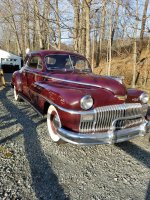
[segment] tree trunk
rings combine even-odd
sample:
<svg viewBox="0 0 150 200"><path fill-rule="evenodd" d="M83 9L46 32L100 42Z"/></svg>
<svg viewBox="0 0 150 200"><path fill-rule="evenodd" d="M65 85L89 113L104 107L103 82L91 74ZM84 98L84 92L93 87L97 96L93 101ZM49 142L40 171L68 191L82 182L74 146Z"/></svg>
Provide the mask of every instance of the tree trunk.
<svg viewBox="0 0 150 200"><path fill-rule="evenodd" d="M17 47L18 51L18 55L21 55L22 53L21 45L20 42L18 33L15 18L14 20L14 15L10 1L8 0L8 5L5 6L8 6L10 17L11 15L11 21L10 21L7 19L6 19L9 24L10 22L10 25L14 31L16 38Z"/></svg>
<svg viewBox="0 0 150 200"><path fill-rule="evenodd" d="M77 52L79 51L79 19L80 9L79 6L80 6L79 2L80 4L79 0L75 0L73 1L74 15L74 35L73 33L74 37L73 35L74 43L74 51Z"/></svg>
<svg viewBox="0 0 150 200"><path fill-rule="evenodd" d="M143 12L142 21L141 27L140 38L140 54L141 54L143 46L143 39L145 28L146 21L147 17L146 18L148 6L149 2L149 0L145 0L144 8Z"/></svg>
<svg viewBox="0 0 150 200"><path fill-rule="evenodd" d="M120 6L119 1L120 0L116 0L116 4L117 4L116 8L115 13L113 24L111 36L111 46L113 44L114 38L118 23L119 13L119 4ZM112 15L112 17L113 17L113 16Z"/></svg>
<svg viewBox="0 0 150 200"><path fill-rule="evenodd" d="M57 26L58 38L58 48L60 51L61 45L61 30L60 25L59 14L58 1L59 0L55 0L56 8L56 22Z"/></svg>
<svg viewBox="0 0 150 200"><path fill-rule="evenodd" d="M98 67L100 63L102 56L102 42L104 38L105 26L106 9L106 5L107 1L105 0L103 0L102 3L102 13L100 26L99 41L97 52L96 65L96 67Z"/></svg>
<svg viewBox="0 0 150 200"><path fill-rule="evenodd" d="M36 34L37 36L36 27L36 16L35 7L34 5L33 18L33 22L32 20L33 25L33 29L32 36L33 34L32 38L33 36L32 43L32 49L35 50L36 48L36 37L37 39Z"/></svg>
<svg viewBox="0 0 150 200"><path fill-rule="evenodd" d="M138 22L138 0L136 0L136 21L134 33L134 37L133 48L133 71L132 84L132 88L135 88L136 77L136 73L137 59L137 36Z"/></svg>
<svg viewBox="0 0 150 200"><path fill-rule="evenodd" d="M108 69L107 75L110 76L111 64L112 55L111 51L112 43L112 10L110 11L109 20L109 56Z"/></svg>
<svg viewBox="0 0 150 200"><path fill-rule="evenodd" d="M81 15L80 20L80 39L81 37L80 41L80 45L79 43L80 49L80 53L85 56L86 54L86 27L85 12L85 8L84 10L85 6L85 1L82 2L81 12L80 17Z"/></svg>
<svg viewBox="0 0 150 200"><path fill-rule="evenodd" d="M86 57L89 61L91 57L90 54L90 8L91 0L84 0L86 1L85 4L85 11L86 25Z"/></svg>
<svg viewBox="0 0 150 200"><path fill-rule="evenodd" d="M35 14L36 19L35 17L36 21L36 28L38 39L40 49L43 49L44 48L42 38L41 28L40 19L40 14L39 9L38 0L34 0L34 4Z"/></svg>
<svg viewBox="0 0 150 200"><path fill-rule="evenodd" d="M93 39L92 52L92 63L91 61L92 65L92 72L94 68L94 62L95 48L95 29L93 32Z"/></svg>
<svg viewBox="0 0 150 200"><path fill-rule="evenodd" d="M150 60L150 58L147 58L146 60L146 64L144 72L144 84L143 82L144 88L146 86L148 74L147 72L148 70L148 60ZM150 35L149 37L147 47L147 55L148 55L150 48Z"/></svg>

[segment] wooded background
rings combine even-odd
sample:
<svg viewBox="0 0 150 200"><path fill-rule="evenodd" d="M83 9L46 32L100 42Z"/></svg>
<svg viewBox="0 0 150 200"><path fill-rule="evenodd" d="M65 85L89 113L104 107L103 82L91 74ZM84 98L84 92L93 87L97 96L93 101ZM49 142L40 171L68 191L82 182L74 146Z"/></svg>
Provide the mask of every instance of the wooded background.
<svg viewBox="0 0 150 200"><path fill-rule="evenodd" d="M127 85L148 87L149 83L150 65L150 0L69 0L0 0L0 48L14 53L20 55L25 56L25 51L28 47L31 50L45 49L70 50L85 55L91 64L94 72L98 74L117 75L125 76L125 81Z"/></svg>

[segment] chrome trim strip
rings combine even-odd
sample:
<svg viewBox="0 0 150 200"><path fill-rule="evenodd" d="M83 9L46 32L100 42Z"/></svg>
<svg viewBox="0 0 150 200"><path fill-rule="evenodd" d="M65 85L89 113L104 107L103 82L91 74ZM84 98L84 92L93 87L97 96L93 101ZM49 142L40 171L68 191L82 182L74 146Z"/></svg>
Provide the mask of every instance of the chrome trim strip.
<svg viewBox="0 0 150 200"><path fill-rule="evenodd" d="M61 110L68 113L72 114L76 114L81 115L79 114L85 115L90 114L94 114L95 111L94 110L84 111L77 111L66 109L54 103L48 99L44 96L32 90L32 92L44 99L46 101L60 110Z"/></svg>
<svg viewBox="0 0 150 200"><path fill-rule="evenodd" d="M44 99L49 103L57 108L62 111L72 114L88 114L83 112L88 112L86 111L77 111L66 109L54 103L48 99L46 98L42 95L37 94L40 96ZM90 112L90 111L89 110L89 112Z"/></svg>
<svg viewBox="0 0 150 200"><path fill-rule="evenodd" d="M38 112L40 111L36 109L28 99L19 93L18 96L30 105L34 110L35 111L42 117L43 117L42 113L40 112Z"/></svg>
<svg viewBox="0 0 150 200"><path fill-rule="evenodd" d="M130 116L126 117L121 117L116 119L112 122L112 126L115 127L115 123L119 120L125 120L129 119L130 121L130 119L143 118L141 119L145 120L144 116L141 114L132 116L128 117Z"/></svg>
<svg viewBox="0 0 150 200"><path fill-rule="evenodd" d="M79 82L68 80L63 79L49 76L39 74L31 71L27 68L24 70L27 72L33 73L32 74L40 76L44 78L52 79L53 80L62 81L68 83L72 83L80 85L91 86L99 88L106 89L112 92L109 88L105 88L101 86L95 84L91 84L87 83Z"/></svg>

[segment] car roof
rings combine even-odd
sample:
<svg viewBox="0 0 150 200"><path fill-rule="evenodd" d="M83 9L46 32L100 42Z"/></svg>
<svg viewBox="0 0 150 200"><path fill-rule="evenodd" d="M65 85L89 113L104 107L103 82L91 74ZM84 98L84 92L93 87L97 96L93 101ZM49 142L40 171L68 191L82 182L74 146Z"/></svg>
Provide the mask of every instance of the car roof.
<svg viewBox="0 0 150 200"><path fill-rule="evenodd" d="M27 54L33 55L36 54L43 56L41 57L44 57L51 54L58 54L73 55L83 57L85 58L83 55L69 51L65 51L55 50L40 50L36 51L32 51Z"/></svg>

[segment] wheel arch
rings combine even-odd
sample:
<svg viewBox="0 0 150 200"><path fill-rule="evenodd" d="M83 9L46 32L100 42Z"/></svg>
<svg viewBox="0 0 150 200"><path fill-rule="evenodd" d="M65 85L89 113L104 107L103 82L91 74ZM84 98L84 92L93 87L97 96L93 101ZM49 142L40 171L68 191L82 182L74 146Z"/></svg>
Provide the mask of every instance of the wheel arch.
<svg viewBox="0 0 150 200"><path fill-rule="evenodd" d="M45 101L44 105L43 114L46 115L48 110L49 106L53 104L48 103L50 102Z"/></svg>
<svg viewBox="0 0 150 200"><path fill-rule="evenodd" d="M19 71L15 71L12 76L11 85L13 88L15 86L17 90L18 91L22 91L22 80L21 75Z"/></svg>

